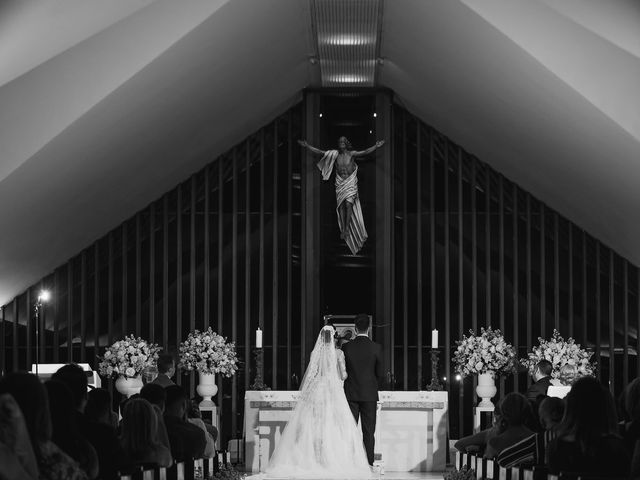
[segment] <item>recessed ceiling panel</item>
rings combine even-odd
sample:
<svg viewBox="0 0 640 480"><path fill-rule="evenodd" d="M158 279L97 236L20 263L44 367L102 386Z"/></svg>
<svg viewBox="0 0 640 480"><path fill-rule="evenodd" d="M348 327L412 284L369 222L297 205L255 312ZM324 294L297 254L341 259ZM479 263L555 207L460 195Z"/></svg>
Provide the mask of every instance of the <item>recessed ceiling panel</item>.
<svg viewBox="0 0 640 480"><path fill-rule="evenodd" d="M379 28L382 11L382 0L313 0L312 5L312 12L317 42L323 87L334 87L355 86L370 87L374 85L380 37Z"/></svg>

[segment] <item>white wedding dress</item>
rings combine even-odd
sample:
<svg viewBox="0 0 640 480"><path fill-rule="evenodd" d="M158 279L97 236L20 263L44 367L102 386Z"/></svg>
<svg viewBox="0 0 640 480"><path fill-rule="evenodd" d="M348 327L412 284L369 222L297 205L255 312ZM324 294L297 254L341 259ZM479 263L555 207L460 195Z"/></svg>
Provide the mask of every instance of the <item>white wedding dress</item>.
<svg viewBox="0 0 640 480"><path fill-rule="evenodd" d="M361 433L354 420L343 390L343 381L346 376L343 353L335 348L333 337L334 331L333 327L327 326L321 330L301 385L298 401L276 447L265 473L268 478L294 478L359 479L372 477L366 456Z"/></svg>

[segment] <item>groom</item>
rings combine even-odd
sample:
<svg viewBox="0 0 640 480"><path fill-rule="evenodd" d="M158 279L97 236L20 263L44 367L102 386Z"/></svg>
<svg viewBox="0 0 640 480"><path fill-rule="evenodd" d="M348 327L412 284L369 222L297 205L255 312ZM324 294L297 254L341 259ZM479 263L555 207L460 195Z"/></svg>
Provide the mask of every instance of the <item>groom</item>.
<svg viewBox="0 0 640 480"><path fill-rule="evenodd" d="M373 466L374 456L374 435L376 423L376 415L378 396L378 379L383 379L382 352L381 346L369 339L368 334L370 323L368 315L358 314L355 319L356 338L342 346L345 358L347 377L344 383L344 391L351 410L357 423L360 416L363 435L363 440L369 464Z"/></svg>

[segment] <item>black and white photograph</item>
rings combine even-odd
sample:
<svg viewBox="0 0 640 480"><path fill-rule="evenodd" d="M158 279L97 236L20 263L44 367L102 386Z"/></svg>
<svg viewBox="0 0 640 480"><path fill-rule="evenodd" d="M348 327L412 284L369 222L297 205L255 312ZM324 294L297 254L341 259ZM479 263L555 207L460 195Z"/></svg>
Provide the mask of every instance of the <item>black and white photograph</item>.
<svg viewBox="0 0 640 480"><path fill-rule="evenodd" d="M640 480L640 0L0 0L0 480Z"/></svg>

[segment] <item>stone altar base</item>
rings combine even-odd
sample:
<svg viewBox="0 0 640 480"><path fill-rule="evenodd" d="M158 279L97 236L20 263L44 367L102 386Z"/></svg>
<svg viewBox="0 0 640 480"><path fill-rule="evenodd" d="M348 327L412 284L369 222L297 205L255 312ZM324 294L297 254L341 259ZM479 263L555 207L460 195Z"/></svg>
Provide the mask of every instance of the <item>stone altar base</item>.
<svg viewBox="0 0 640 480"><path fill-rule="evenodd" d="M381 454L384 465L385 475L381 478L390 479L391 472L439 472L444 471L447 461L448 392L380 392L376 433L376 453ZM266 467L297 400L298 391L247 391L245 395L245 422L244 426L245 448L245 470L255 473L261 472Z"/></svg>

